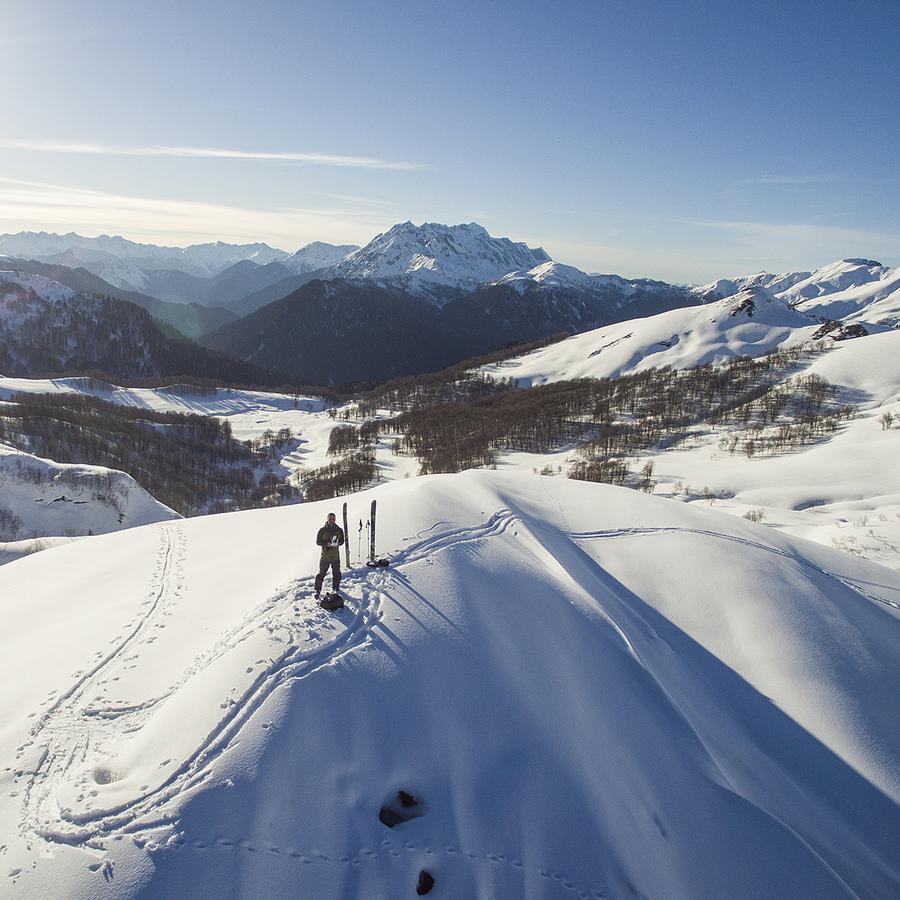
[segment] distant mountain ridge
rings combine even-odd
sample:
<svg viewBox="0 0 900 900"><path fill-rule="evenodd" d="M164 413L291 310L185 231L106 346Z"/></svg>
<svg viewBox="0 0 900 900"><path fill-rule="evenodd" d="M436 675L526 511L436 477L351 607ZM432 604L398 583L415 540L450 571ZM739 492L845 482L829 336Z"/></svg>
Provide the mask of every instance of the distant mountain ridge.
<svg viewBox="0 0 900 900"><path fill-rule="evenodd" d="M127 282L134 267L147 287L144 291L103 291L135 302L210 347L306 382L342 385L422 372L508 345L564 332L577 334L608 325L753 292L757 305L772 297L823 325L839 319L841 329L864 323L892 327L900 322L900 274L871 259L849 258L809 271L741 275L698 286L670 284L653 279L589 273L551 259L544 249L492 235L478 223L451 225L406 222L393 226L361 248L313 241L291 255L263 244L229 245L221 242L180 249L139 244L116 237L87 238L40 233L0 236L0 253L26 245L73 264L79 256L90 257L81 267L66 270L56 261L56 277L75 288L99 293L99 286L86 284L88 273L100 270ZM182 268L171 267L176 255Z"/></svg>
<svg viewBox="0 0 900 900"><path fill-rule="evenodd" d="M83 267L74 268L56 264L9 258L1 258L0 269L12 270L29 274L41 275L58 282L76 291L102 296L107 296L133 303L145 309L154 317L172 326L188 338L195 338L238 318L236 314L223 307L202 305L197 303L171 302L138 292L125 290L116 287Z"/></svg>
<svg viewBox="0 0 900 900"><path fill-rule="evenodd" d="M450 226L430 222L417 227L408 221L396 225L330 269L329 276L351 280L369 280L441 303L457 292L473 290L478 284L494 280L515 269L527 269L551 260L543 248L530 248L523 243L515 243L507 238L492 238L481 225L473 223Z"/></svg>
<svg viewBox="0 0 900 900"><path fill-rule="evenodd" d="M139 243L119 236L84 237L73 232L63 235L44 232L21 232L0 235L0 255L11 256L67 264L76 260L90 270L107 268L106 274L102 271L94 272L117 286L127 289L140 290L147 285L139 282L141 270L172 269L200 276L210 277L241 260L250 260L260 265L287 257L288 253L263 243L237 245L220 242L193 245L182 248ZM116 267L115 261L128 264Z"/></svg>
<svg viewBox="0 0 900 900"><path fill-rule="evenodd" d="M201 338L203 344L237 358L243 359L309 383L327 384L343 387L387 378L424 373L503 346L563 332L579 332L625 318L699 302L680 288L650 294L634 289L627 298L615 290L602 293L561 291L535 284L521 292L507 284L487 283L467 293L458 293L442 304L425 302L392 281L314 279L288 295Z"/></svg>
<svg viewBox="0 0 900 900"><path fill-rule="evenodd" d="M361 248L356 244L333 245L319 241L315 241L302 247L293 254L279 261L281 265L289 269L296 275L302 275L317 270L329 268L338 264L348 256Z"/></svg>
<svg viewBox="0 0 900 900"><path fill-rule="evenodd" d="M230 382L276 384L275 376L255 365L222 356L183 338L166 333L147 311L127 301L77 291L41 275L0 269L0 373L10 376L33 377L43 375L98 372L125 379L179 375Z"/></svg>
<svg viewBox="0 0 900 900"><path fill-rule="evenodd" d="M749 288L759 288L782 300L798 311L815 317L820 321L842 319L846 324L863 323L895 327L900 323L900 267L888 267L873 259L846 258L823 266L813 272L793 272L774 275L765 272L718 281L693 288L691 292L706 302L730 296Z"/></svg>

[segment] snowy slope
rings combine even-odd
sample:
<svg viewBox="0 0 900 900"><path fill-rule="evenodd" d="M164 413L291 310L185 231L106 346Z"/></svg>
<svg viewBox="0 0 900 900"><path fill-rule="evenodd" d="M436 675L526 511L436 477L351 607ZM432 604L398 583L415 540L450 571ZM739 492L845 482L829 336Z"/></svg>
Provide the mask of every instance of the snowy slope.
<svg viewBox="0 0 900 900"><path fill-rule="evenodd" d="M618 275L598 274L588 274L576 268L553 261L546 261L526 271L511 271L494 283L509 285L521 293L535 285L546 287L597 293L616 292L626 298L635 294L638 290L652 292L673 292L673 285L649 279L626 279Z"/></svg>
<svg viewBox="0 0 900 900"><path fill-rule="evenodd" d="M389 283L421 296L438 299L447 291L471 290L481 282L495 280L510 272L530 269L550 259L542 248L533 249L505 238L492 238L481 225L474 223L449 226L429 222L418 227L407 221L394 226L332 268L330 273L334 278L365 279Z"/></svg>
<svg viewBox="0 0 900 900"><path fill-rule="evenodd" d="M103 371L122 379L175 374L226 381L262 383L268 376L256 366L215 354L173 335L162 325L156 322L148 310L122 299L75 290L42 275L0 269L0 373L22 376L70 371L91 372Z"/></svg>
<svg viewBox="0 0 900 900"><path fill-rule="evenodd" d="M860 323L867 327L874 324L896 327L900 322L900 267L890 268L872 265L853 267L858 271L842 271L835 279L835 290L812 294L810 289L822 287L821 282L801 284L781 295L791 300L797 310L826 319L840 320L849 324ZM866 280L865 274L873 276Z"/></svg>
<svg viewBox="0 0 900 900"><path fill-rule="evenodd" d="M685 502L710 507L739 516L761 513L767 526L841 549L900 571L900 476L896 461L900 455L900 428L883 429L879 418L889 412L900 423L900 330L832 344L825 353L805 360L784 376L816 374L838 387L837 403L853 403L860 413L826 440L785 453L747 458L742 452L726 453L720 446L720 439L734 429L716 428L695 434L690 441L624 460L635 474L647 463L653 463L654 492ZM603 375L608 371L601 368L603 354L619 352L618 345L607 347L596 357L586 359L585 348L574 338L525 357L520 368L513 364L492 367L496 374L519 377L522 370L540 383L570 377L569 372ZM506 453L498 460L501 468L529 470L561 466L564 472L577 457L574 447L549 455ZM634 369L645 369L655 358L637 355ZM621 358L613 357L606 362L617 370L627 371ZM653 320L636 320L632 325L648 325Z"/></svg>
<svg viewBox="0 0 900 900"><path fill-rule="evenodd" d="M88 378L76 377L45 379L0 377L0 400L10 400L15 393L71 393L95 397L111 403L163 412L192 413L226 419L230 422L233 435L240 440L256 439L265 431L297 426L312 413L322 412L328 404L320 397L228 388L204 389L201 393L176 385L166 388L125 388Z"/></svg>
<svg viewBox="0 0 900 900"><path fill-rule="evenodd" d="M290 269L293 273L298 275L333 266L337 264L351 253L359 249L358 245L334 245L322 242L316 241L302 247L293 254L280 260L281 264Z"/></svg>
<svg viewBox="0 0 900 900"><path fill-rule="evenodd" d="M648 460L654 463L655 492L736 515L762 514L765 525L788 534L797 535L900 570L900 429L883 430L879 418L890 412L900 423L900 331L835 344L828 352L801 365L799 374L816 374L839 387L838 400L855 403L860 413L829 439L790 453L748 459L742 452L728 454L719 447L719 433L698 437L685 446L645 455L631 462L635 472Z"/></svg>
<svg viewBox="0 0 900 900"><path fill-rule="evenodd" d="M877 282L891 275L891 270L874 260L851 258L847 258L827 265L809 274L809 276L780 291L780 295L795 301L814 298Z"/></svg>
<svg viewBox="0 0 900 900"><path fill-rule="evenodd" d="M177 514L154 498L125 473L104 467L58 463L29 454L0 443L0 542L17 541L39 537L96 534L177 518ZM7 561L0 555L0 563Z"/></svg>
<svg viewBox="0 0 900 900"><path fill-rule="evenodd" d="M809 339L818 327L818 320L794 309L764 289L752 287L725 299L702 305L677 309L641 319L633 319L580 334L520 357L483 367L483 371L496 375L516 378L524 386L580 377L612 377L653 367L687 368L724 361L737 356L759 356L785 344L801 343Z"/></svg>
<svg viewBox="0 0 900 900"><path fill-rule="evenodd" d="M22 897L231 896L412 897L420 869L436 877L435 897L891 897L900 889L895 840L900 824L900 721L895 714L900 576L739 520L614 488L529 476L479 472L399 482L378 489L381 551L394 554L394 569L356 571L346 581L349 608L331 617L311 605L312 535L331 503L197 519L117 533L0 568L6 627L0 634L0 841L7 895ZM402 789L418 797L420 816L388 830L378 811ZM367 494L350 499L353 516L368 506Z"/></svg>
<svg viewBox="0 0 900 900"><path fill-rule="evenodd" d="M848 325L856 322L894 326L900 322L900 267L889 268L874 260L850 258L834 262L812 272L795 272L776 275L761 273L728 279L693 288L692 292L708 300L730 296L748 287L762 287L805 313L824 319L844 320Z"/></svg>
<svg viewBox="0 0 900 900"><path fill-rule="evenodd" d="M118 257L110 253L82 248L71 248L62 253L46 255L42 255L40 260L49 264L67 266L73 268L82 267L117 288L127 291L145 291L149 285L149 280L145 271L130 259Z"/></svg>
<svg viewBox="0 0 900 900"><path fill-rule="evenodd" d="M60 283L44 276L9 270L0 270L0 321L11 326L17 325L40 314L42 303L50 305L75 299L76 291ZM32 302L33 297L43 303Z"/></svg>

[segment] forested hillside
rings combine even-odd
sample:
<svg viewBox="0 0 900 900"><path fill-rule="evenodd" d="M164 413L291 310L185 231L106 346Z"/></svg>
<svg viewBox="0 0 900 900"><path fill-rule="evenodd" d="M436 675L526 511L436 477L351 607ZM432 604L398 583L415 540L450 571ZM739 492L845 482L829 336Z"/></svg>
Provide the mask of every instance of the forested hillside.
<svg viewBox="0 0 900 900"><path fill-rule="evenodd" d="M58 463L81 463L125 471L160 502L185 516L228 509L275 505L298 498L298 494L273 464L274 451L293 439L289 432L270 435L266 440L249 443L233 439L229 422L209 416L159 412L109 403L90 397L67 394L19 394L0 408L0 442Z"/></svg>
<svg viewBox="0 0 900 900"><path fill-rule="evenodd" d="M678 289L666 294L636 295L625 304L620 293L601 294L535 286L523 292L507 284L490 284L438 306L402 290L370 282L316 279L288 296L202 338L204 345L286 374L295 380L346 387L435 371L466 358L496 350L512 343L539 340L561 332L580 332L636 314L697 302Z"/></svg>
<svg viewBox="0 0 900 900"><path fill-rule="evenodd" d="M0 274L0 373L10 376L34 377L99 372L122 379L172 375L181 375L215 379L223 383L275 384L280 380L252 363L235 361L164 330L144 309L125 301L78 292L42 276L3 270Z"/></svg>

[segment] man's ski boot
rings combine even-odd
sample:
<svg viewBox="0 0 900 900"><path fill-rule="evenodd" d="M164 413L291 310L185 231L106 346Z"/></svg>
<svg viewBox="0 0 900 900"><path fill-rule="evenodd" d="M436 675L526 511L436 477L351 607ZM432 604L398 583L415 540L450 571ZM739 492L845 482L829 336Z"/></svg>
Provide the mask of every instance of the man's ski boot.
<svg viewBox="0 0 900 900"><path fill-rule="evenodd" d="M326 610L333 611L342 608L344 604L342 596L336 592L327 592L319 600L319 606Z"/></svg>

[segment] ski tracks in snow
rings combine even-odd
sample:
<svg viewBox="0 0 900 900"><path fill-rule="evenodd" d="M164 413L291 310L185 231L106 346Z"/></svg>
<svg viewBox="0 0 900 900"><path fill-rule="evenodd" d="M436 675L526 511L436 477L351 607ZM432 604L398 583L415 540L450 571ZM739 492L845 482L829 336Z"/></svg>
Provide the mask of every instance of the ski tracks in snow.
<svg viewBox="0 0 900 900"><path fill-rule="evenodd" d="M164 526L160 530L160 543L154 573L140 612L122 630L105 651L99 651L86 669L75 673L76 680L53 700L32 727L28 738L17 750L16 776L27 779L22 794L21 830L25 833L33 832L53 840L69 841L69 835L53 826L59 817L55 792L74 765L82 763L113 734L119 731L114 721L120 717L129 722L139 713L146 712L158 701L152 700L134 707L102 706L123 670L136 667L141 646L156 640L156 626L165 627L162 620L182 596L181 566L186 543L183 529ZM102 783L102 773L96 783Z"/></svg>
<svg viewBox="0 0 900 900"><path fill-rule="evenodd" d="M159 545L154 571L140 612L84 670L75 673L73 683L52 698L17 751L14 770L21 785L20 833L28 839L39 838L49 843L103 849L105 840L118 833L137 837L171 823L171 800L207 779L212 765L235 742L254 714L282 683L305 677L363 644L381 615L382 592L390 577L390 570L357 570L346 573L343 586L359 598L349 598L344 610L332 615L300 599L312 595L312 577L297 578L268 598L200 655L165 691L140 702L115 701L109 692L126 671L139 665L142 650L155 642L185 590L183 563L188 548L183 527L166 524L159 529ZM102 762L194 677L263 631L273 652L247 686L221 700L222 714L203 738L152 787L141 785L142 793L118 805L100 804L101 787L119 777L104 767ZM502 534L518 519L508 510L500 510L479 526L449 529L422 539L395 554L393 567L425 560L434 553ZM67 789L74 799L71 805L60 804L61 792Z"/></svg>
<svg viewBox="0 0 900 900"><path fill-rule="evenodd" d="M160 541L154 573L140 612L68 687L51 700L16 753L16 774L22 781L20 830L24 837L104 851L106 839L125 835L147 850L178 849L185 844L175 834L161 847L153 836L171 825L177 808L172 801L207 779L216 760L239 740L243 730L275 690L287 682L302 679L365 644L380 618L391 569L348 571L343 583L353 595L343 610L332 615L300 598L312 596L312 576L295 579L267 598L193 662L165 692L140 703L113 703L107 694L120 673L138 664L142 648L154 642L185 588L182 568L187 546L183 528L166 524L159 529ZM95 766L129 734L136 731L190 680L262 632L272 653L249 683L222 698L222 712L205 736L152 787L118 806L95 807L97 788L116 776ZM434 554L503 535L523 520L509 509L500 509L479 525L460 528L442 522L416 535L416 541L393 554L393 569L428 560ZM869 599L897 607L895 602L869 593L848 578L830 572L787 551L735 535L675 526L563 532L573 542L682 532L731 541L784 557L837 581ZM536 873L561 882L561 886L584 898L604 895L595 888L583 888L552 869L539 868ZM80 772L78 812L59 807L59 789L72 787ZM462 856L507 864L520 871L521 864L499 853L458 852ZM396 856L401 848L385 846L379 852L361 852L347 864L357 865L381 855ZM328 859L315 851L285 851L303 864ZM230 840L218 839L205 847L224 849L244 847ZM194 842L194 849L205 849L202 842Z"/></svg>
<svg viewBox="0 0 900 900"><path fill-rule="evenodd" d="M289 679L302 678L364 642L378 614L382 573L349 574L344 583L352 590L358 586L363 598L350 601L337 617L318 608L299 610L300 595L312 595L312 577L297 579L266 600L198 657L164 693L137 704L110 703L105 686L116 681L121 670L138 665L141 647L155 641L163 618L181 597L184 588L182 566L186 543L182 528L162 526L156 569L141 613L120 638L50 704L33 727L28 740L18 749L16 774L26 780L22 792L21 832L54 843L100 847L103 839L117 832L136 833L168 823L167 802L205 779L213 762L236 740L244 726L276 688ZM262 668L240 694L221 698L222 715L194 749L157 784L125 803L98 807L98 786L115 780L116 774L100 767L88 775L92 762L100 762L125 736L140 729L148 718L190 680L262 630L275 654L262 664ZM79 775L76 811L60 807L57 795ZM332 637L321 638L339 622L344 626ZM297 640L301 630L306 630L308 641Z"/></svg>

